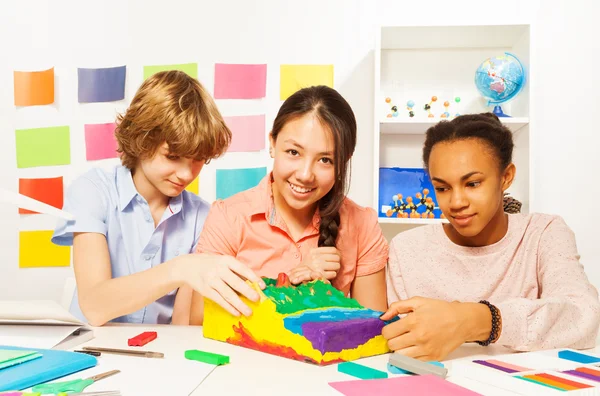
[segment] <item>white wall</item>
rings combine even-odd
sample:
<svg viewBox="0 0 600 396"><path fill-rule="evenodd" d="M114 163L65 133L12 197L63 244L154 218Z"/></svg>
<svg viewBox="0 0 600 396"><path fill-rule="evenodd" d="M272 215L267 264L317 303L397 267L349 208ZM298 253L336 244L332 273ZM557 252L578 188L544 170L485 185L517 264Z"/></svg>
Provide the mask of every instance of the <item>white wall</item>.
<svg viewBox="0 0 600 396"><path fill-rule="evenodd" d="M48 1L0 2L0 184L17 191L18 177L58 175L62 171L70 178L87 167L82 152L72 152L74 166L63 169L15 169L14 128L67 124L71 126L72 146L80 143L84 123L109 122L125 106L142 80L142 65L193 62L199 63L199 79L212 91L214 63L268 63L267 98L261 102L219 101L218 105L225 115L267 112L267 124L272 121L279 105L279 63L315 63L335 65L335 86L350 102L358 117L359 141L354 160L350 196L360 204L370 205L372 195L373 55L376 24L499 24L532 23L532 69L536 74L532 88L532 144L536 159L531 170L534 186L531 209L562 214L576 232L584 263L596 285L600 285L600 248L594 236L594 227L600 219L593 200L600 190L591 180L600 170L600 159L593 155L599 140L592 124L592 116L600 103L598 74L594 73L592 46L598 47L594 30L599 7L593 1L581 2L571 1L568 8L560 1L531 2L512 0L497 2L466 1L458 2L439 1L417 2L341 0L298 1L118 1ZM1 206L0 211L0 298L60 298L63 279L71 273L71 268L18 269L18 230L52 227L53 221L36 216L21 220L15 208ZM76 68L113 66L127 64L127 101L110 104L80 106L76 97ZM13 105L12 69L40 69L56 66L58 105L42 108L16 110ZM229 155L202 172L203 180L210 180L215 168L270 164L265 152L248 155ZM214 198L214 192L204 182L200 193L207 199ZM572 67L573 73L567 75L565 64Z"/></svg>

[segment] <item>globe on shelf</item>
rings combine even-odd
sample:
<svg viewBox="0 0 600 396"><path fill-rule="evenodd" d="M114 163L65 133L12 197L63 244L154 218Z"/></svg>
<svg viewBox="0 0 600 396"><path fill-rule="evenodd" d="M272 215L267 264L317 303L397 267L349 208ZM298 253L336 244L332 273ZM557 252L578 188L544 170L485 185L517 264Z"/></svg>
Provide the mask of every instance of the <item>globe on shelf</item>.
<svg viewBox="0 0 600 396"><path fill-rule="evenodd" d="M474 81L479 92L484 98L488 100L487 105L494 105L493 113L500 117L511 117L508 115L504 114L500 105L516 97L523 88L525 84L525 70L520 60L514 55L506 51L503 55L486 59L476 70Z"/></svg>

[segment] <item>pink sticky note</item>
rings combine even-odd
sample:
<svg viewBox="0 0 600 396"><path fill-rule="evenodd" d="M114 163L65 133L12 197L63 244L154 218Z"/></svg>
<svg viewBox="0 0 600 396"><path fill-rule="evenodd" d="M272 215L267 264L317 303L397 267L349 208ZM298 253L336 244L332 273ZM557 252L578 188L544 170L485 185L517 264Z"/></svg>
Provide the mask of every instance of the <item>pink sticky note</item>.
<svg viewBox="0 0 600 396"><path fill-rule="evenodd" d="M104 124L86 124L84 127L85 131L86 151L86 158L88 161L93 160L97 160L111 158L117 158L119 154L117 152L117 143L114 135L115 127L115 123L106 123Z"/></svg>
<svg viewBox="0 0 600 396"><path fill-rule="evenodd" d="M480 394L474 392L433 375L418 375L416 376L394 377L395 378L368 380L358 380L328 383L329 385L346 396L353 396L374 395L383 396L410 395L414 396L425 395L466 396L475 396Z"/></svg>
<svg viewBox="0 0 600 396"><path fill-rule="evenodd" d="M232 132L232 142L228 150L230 152L240 152L259 151L265 148L265 115L251 115L247 116L236 116L224 117L225 122Z"/></svg>
<svg viewBox="0 0 600 396"><path fill-rule="evenodd" d="M264 98L266 94L266 82L267 64L220 64L215 64L214 95L214 99L255 99Z"/></svg>

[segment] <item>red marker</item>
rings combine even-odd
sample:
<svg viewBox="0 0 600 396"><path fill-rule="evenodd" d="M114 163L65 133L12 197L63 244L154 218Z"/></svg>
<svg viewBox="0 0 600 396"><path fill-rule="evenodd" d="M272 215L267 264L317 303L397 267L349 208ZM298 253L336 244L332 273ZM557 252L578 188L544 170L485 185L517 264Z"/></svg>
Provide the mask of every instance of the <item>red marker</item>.
<svg viewBox="0 0 600 396"><path fill-rule="evenodd" d="M144 332L132 338L128 339L128 345L131 346L143 346L157 338L157 333L155 332Z"/></svg>

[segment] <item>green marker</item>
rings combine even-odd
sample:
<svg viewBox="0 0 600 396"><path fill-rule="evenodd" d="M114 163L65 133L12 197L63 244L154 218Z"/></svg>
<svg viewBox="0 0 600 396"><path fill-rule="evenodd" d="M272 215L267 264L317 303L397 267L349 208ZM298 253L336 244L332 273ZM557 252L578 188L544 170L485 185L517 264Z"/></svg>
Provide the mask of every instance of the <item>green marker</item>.
<svg viewBox="0 0 600 396"><path fill-rule="evenodd" d="M189 360L194 360L210 364L218 365L229 364L230 360L229 356L221 355L203 351L197 350L186 350L185 353L185 358Z"/></svg>
<svg viewBox="0 0 600 396"><path fill-rule="evenodd" d="M350 362L346 362L338 364L338 371L358 378L367 380L370 379L375 379L388 378L387 372L385 372L361 365L356 363Z"/></svg>

